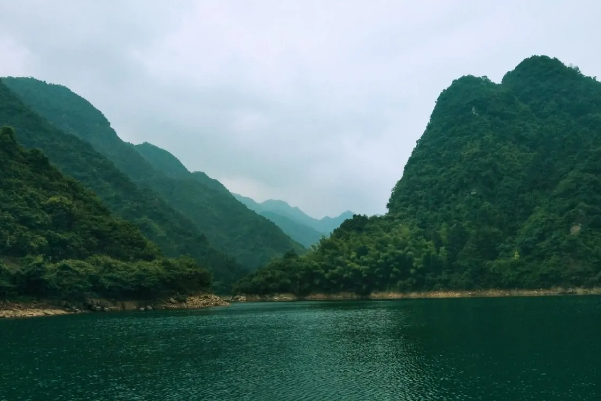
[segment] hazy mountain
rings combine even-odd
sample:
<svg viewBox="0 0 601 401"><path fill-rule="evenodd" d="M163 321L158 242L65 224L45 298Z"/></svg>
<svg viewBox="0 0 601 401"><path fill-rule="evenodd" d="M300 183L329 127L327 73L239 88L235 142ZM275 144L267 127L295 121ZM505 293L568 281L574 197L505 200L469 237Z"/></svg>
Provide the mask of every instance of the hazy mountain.
<svg viewBox="0 0 601 401"><path fill-rule="evenodd" d="M64 133L28 107L1 80L0 85L0 125L10 125L16 129L15 135L20 144L28 148L39 148L61 172L75 178L87 188L97 194L113 213L122 218L133 222L145 236L158 245L167 256L176 257L183 255L190 255L201 265L208 268L214 273L218 291L229 291L230 284L245 271L234 260L210 245L205 237L196 226L165 202L158 194L146 187L141 187L133 181L104 156L99 153L88 143L72 135ZM8 79L11 83L16 81Z"/></svg>
<svg viewBox="0 0 601 401"><path fill-rule="evenodd" d="M279 200L269 200L259 203L248 197L237 194L233 194L239 201L243 203L249 208L259 213L268 212L275 213L288 218L298 223L311 228L322 234L327 236L345 220L353 216L353 212L347 211L336 217L325 217L321 219L316 219L309 216L297 207L290 206L287 202Z"/></svg>
<svg viewBox="0 0 601 401"><path fill-rule="evenodd" d="M5 78L6 84L27 104L57 127L90 143L97 151L105 156L123 173L140 186L150 188L160 200L164 201L186 218L218 248L232 256L244 266L255 268L292 249L301 254L305 248L291 239L271 221L248 210L227 192L218 188L219 184L201 173L191 174L174 156L163 150L148 144L137 147L122 141L103 114L87 101L63 86L50 84L30 78Z"/></svg>

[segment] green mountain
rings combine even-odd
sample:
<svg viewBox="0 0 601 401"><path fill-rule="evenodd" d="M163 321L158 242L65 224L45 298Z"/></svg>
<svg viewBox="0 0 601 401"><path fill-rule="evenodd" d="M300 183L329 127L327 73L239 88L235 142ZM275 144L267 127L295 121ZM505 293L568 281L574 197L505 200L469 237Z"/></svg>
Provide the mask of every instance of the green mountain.
<svg viewBox="0 0 601 401"><path fill-rule="evenodd" d="M347 211L338 216L333 218L328 216L321 219L316 219L309 216L297 207L290 206L287 202L279 200L269 200L259 203L248 197L236 194L232 194L250 209L262 215L269 213L272 217L276 214L287 219L280 221L286 221L291 220L301 225L312 229L320 234L319 238L323 235L329 235L333 231L340 226L341 223L347 219L352 218L353 212ZM295 235L289 234L294 238L296 239ZM287 231L280 226L285 232Z"/></svg>
<svg viewBox="0 0 601 401"><path fill-rule="evenodd" d="M148 298L179 293L183 294L209 289L212 277L207 270L200 268L190 259L169 260L163 259L157 246L148 241L134 224L116 217L102 203L98 197L73 179L62 175L38 149L27 151L17 144L13 128L3 127L0 133L0 268L0 297L29 296L68 299L81 299L89 295L116 298Z"/></svg>
<svg viewBox="0 0 601 401"><path fill-rule="evenodd" d="M0 125L10 125L17 130L17 139L25 148L38 148L64 173L74 178L99 196L114 214L135 224L145 236L158 245L168 257L177 257L183 255L190 255L201 265L211 270L215 277L215 290L219 292L229 291L230 284L242 275L244 271L235 261L211 246L203 234L191 222L165 202L153 191L135 184L110 161L98 152L89 144L72 135L65 134L29 108L0 81Z"/></svg>
<svg viewBox="0 0 601 401"><path fill-rule="evenodd" d="M272 221L293 239L307 247L309 247L319 242L322 237L330 235L341 223L347 219L352 218L353 213L348 211L334 218L328 217L317 219L310 217L297 207L290 206L287 202L279 200L269 200L259 203L250 198L237 194L233 194L236 198L250 209Z"/></svg>
<svg viewBox="0 0 601 401"><path fill-rule="evenodd" d="M131 145L150 163L158 170L163 172L170 177L182 180L187 180L191 179L201 183L207 188L218 194L220 198L228 199L230 203L230 210L242 211L240 203L248 206L251 203L255 203L252 199L242 197L239 195L231 194L226 187L217 180L211 178L202 172L196 172L190 173L187 169L177 158L167 151L149 143L145 142L138 145ZM324 234L313 228L300 223L285 215L270 211L268 207L264 209L249 207L252 210L274 223L288 236L303 246L308 248L319 241ZM320 222L320 220L312 219L297 208L293 208L299 211L301 215L316 222ZM232 199L237 199L233 202L232 203Z"/></svg>
<svg viewBox="0 0 601 401"><path fill-rule="evenodd" d="M260 214L273 222L282 229L282 231L303 245L308 248L317 243L325 235L312 228L299 223L287 217L271 211L262 211Z"/></svg>
<svg viewBox="0 0 601 401"><path fill-rule="evenodd" d="M107 119L87 101L63 86L50 84L30 78L4 78L5 83L27 104L57 127L88 142L138 185L152 189L157 196L190 221L219 249L232 256L245 267L255 268L292 249L302 254L304 248L287 236L272 222L251 212L227 193L220 191L216 183L207 183L210 179L201 173L190 173L169 153L148 144L137 147L122 141L111 127Z"/></svg>
<svg viewBox="0 0 601 401"><path fill-rule="evenodd" d="M290 255L269 265L239 282L236 291L249 293L292 292L298 293L350 291L367 293L378 290L406 291L415 290L491 288L541 288L559 286L601 286L601 83L554 59L537 55L523 61L497 84L484 77L465 76L454 81L439 97L426 129L407 163L402 177L394 187L388 205L389 212L383 217L356 216L345 222L313 252L303 258Z"/></svg>
<svg viewBox="0 0 601 401"><path fill-rule="evenodd" d="M227 249L239 260L251 267L258 267L263 263L283 254L286 250L293 250L299 253L305 252L304 247L287 236L271 221L249 210L241 203L220 183L201 172L190 173L175 156L166 151L148 143L133 146L150 164L158 170L177 175L177 181L167 182L163 179L163 185L167 186L163 192L170 194L169 199L173 199L173 203L201 226L210 226L215 228L206 232L210 240L223 249ZM237 249L233 238L240 238L240 245ZM241 239L253 239L246 242L244 247ZM227 230L221 229L217 232L217 226L224 226Z"/></svg>
<svg viewBox="0 0 601 401"><path fill-rule="evenodd" d="M145 141L144 143L136 145L131 145L141 156L157 170L173 178L180 179L191 179L200 183L205 187L225 195L230 199L231 195L224 185L217 180L209 177L204 172L191 172L173 155L169 152Z"/></svg>

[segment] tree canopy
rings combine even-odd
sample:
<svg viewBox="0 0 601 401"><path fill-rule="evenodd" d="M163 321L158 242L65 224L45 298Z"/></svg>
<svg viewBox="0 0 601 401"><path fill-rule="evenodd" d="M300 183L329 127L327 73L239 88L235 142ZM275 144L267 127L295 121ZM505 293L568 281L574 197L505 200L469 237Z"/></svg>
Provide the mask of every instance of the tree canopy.
<svg viewBox="0 0 601 401"><path fill-rule="evenodd" d="M211 244L221 251L229 255L245 268L254 269L292 249L302 254L306 249L290 238L270 220L258 215L241 204L221 184L217 185L202 173L190 173L176 157L164 150L148 143L136 146L132 146L120 139L105 116L88 101L63 86L51 84L31 78L17 78L9 77L2 80L27 105L62 131L75 136L92 145L94 149L111 161L118 170L141 188L152 193L152 197L166 203L170 208L174 209L206 237ZM105 194L100 188L93 188L103 199ZM158 243L151 235L150 230L146 230L145 234ZM51 160L55 162L52 153L47 153ZM37 143L31 147L38 147Z"/></svg>
<svg viewBox="0 0 601 401"><path fill-rule="evenodd" d="M43 297L69 299L97 296L116 298L136 297L147 298L209 290L212 275L189 258L165 259L155 244L146 239L134 224L114 216L95 194L86 189L77 181L64 175L52 165L42 152L36 149L27 151L17 144L15 132L11 127L2 127L0 134L0 297L29 295Z"/></svg>
<svg viewBox="0 0 601 401"><path fill-rule="evenodd" d="M456 80L439 96L427 127L408 160L402 177L393 188L386 215L381 217L354 216L305 256L277 260L237 283L236 291L246 293L292 292L296 293L352 291L356 292L491 288L533 288L563 286L594 286L601 283L601 83L554 59L544 56L534 56L523 61L498 84L485 77L465 76Z"/></svg>
<svg viewBox="0 0 601 401"><path fill-rule="evenodd" d="M188 255L201 265L207 267L214 275L215 280L214 287L217 292L229 292L232 283L246 272L235 260L212 246L200 229L170 205L151 189L136 183L116 167L114 163L98 152L88 143L74 136L60 130L29 108L5 85L2 80L0 84L0 125L8 125L15 128L17 141L26 148L41 150L62 173L72 177L99 196L107 207L116 215L135 224L147 238L159 246L167 257L176 257Z"/></svg>

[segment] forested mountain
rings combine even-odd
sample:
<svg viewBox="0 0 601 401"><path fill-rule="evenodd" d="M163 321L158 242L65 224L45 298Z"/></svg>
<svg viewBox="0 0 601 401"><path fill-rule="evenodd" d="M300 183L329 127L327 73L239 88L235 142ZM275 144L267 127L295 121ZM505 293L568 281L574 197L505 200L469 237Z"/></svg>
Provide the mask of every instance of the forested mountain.
<svg viewBox="0 0 601 401"><path fill-rule="evenodd" d="M345 212L334 218L327 216L321 219L316 219L309 216L297 207L292 207L285 201L269 199L263 202L259 203L248 197L237 194L233 194L236 198L250 209L268 218L276 223L285 232L293 238L307 246L305 242L309 241L309 245L315 244L321 237L330 235L332 231L339 227L341 223L347 219L352 218L353 213L349 211Z"/></svg>
<svg viewBox="0 0 601 401"><path fill-rule="evenodd" d="M272 221L287 234L294 239L306 247L310 247L315 244L325 235L310 227L299 223L287 217L271 211L262 211L260 214Z"/></svg>
<svg viewBox="0 0 601 401"><path fill-rule="evenodd" d="M190 173L170 154L148 144L136 147L122 141L111 127L104 115L86 100L62 86L49 84L30 78L4 78L5 83L29 106L57 127L88 142L138 185L150 188L162 199L192 223L196 229L206 235L210 243L233 257L245 267L255 268L292 249L299 253L304 252L304 247L291 239L272 222L250 211L232 197L227 191L223 191L203 173Z"/></svg>
<svg viewBox="0 0 601 401"><path fill-rule="evenodd" d="M158 247L146 239L134 224L113 216L98 197L72 178L63 176L38 149L25 150L17 144L13 128L3 127L0 133L0 297L28 296L68 299L80 299L87 296L101 296L115 298L148 298L178 293L183 294L209 289L212 275L190 259L169 260L162 258Z"/></svg>
<svg viewBox="0 0 601 401"><path fill-rule="evenodd" d="M203 172L191 172L173 155L169 152L145 141L144 143L136 145L132 145L141 156L145 159L157 170L171 177L179 179L192 179L200 183L205 187L218 193L222 194L230 199L232 196L225 186L215 179L209 177ZM237 205L233 207L239 208L240 206Z"/></svg>
<svg viewBox="0 0 601 401"><path fill-rule="evenodd" d="M322 240L316 250L303 258L290 254L242 280L236 288L242 293L292 292L298 293L352 291L365 294L377 290L405 291L410 290L498 288L534 288L560 286L598 286L601 281L601 83L554 59L544 56L534 56L523 61L497 85L485 77L465 76L454 81L439 97L426 129L407 163L402 177L394 188L388 204L389 213L382 217L357 216L346 221L327 239Z"/></svg>
<svg viewBox="0 0 601 401"><path fill-rule="evenodd" d="M201 183L206 187L219 193L228 198L235 197L237 203L242 203L252 210L276 224L284 233L300 244L307 248L316 243L325 234L313 228L305 225L283 214L271 211L269 207L264 208L258 207L250 207L251 202L257 205L252 199L243 197L235 194L231 194L227 188L217 180L211 178L202 172L196 172L190 173L182 163L174 156L165 150L146 142L145 143L133 146L139 153L157 169L172 177L183 179L187 179L191 178ZM301 215L319 224L321 220L312 219L297 208ZM231 204L230 208L234 210L241 210L239 205ZM329 220L325 220L327 225Z"/></svg>
<svg viewBox="0 0 601 401"><path fill-rule="evenodd" d="M177 158L167 151L148 143L133 146L155 169L177 178L177 184L170 187L171 198L176 198L174 204L181 205L188 215L203 226L220 224L230 228L229 230L211 230L211 241L224 249L229 249L236 246L232 238L251 238L247 246L230 250L231 253L251 267L258 267L261 263L282 255L284 250L293 250L299 253L304 253L306 249L302 245L294 241L271 221L249 210L232 195L220 182L209 177L205 173L199 172L190 173Z"/></svg>
<svg viewBox="0 0 601 401"><path fill-rule="evenodd" d="M66 134L55 127L22 103L23 102L0 81L0 125L9 125L15 128L17 140L25 147L39 149L64 173L76 179L99 196L112 212L124 219L134 222L144 235L159 246L166 256L173 257L184 255L190 255L201 265L211 270L215 277L215 288L217 292L229 291L230 284L245 272L235 261L211 246L203 234L188 220L170 206L151 190L137 186L111 162L87 143L74 136Z"/></svg>

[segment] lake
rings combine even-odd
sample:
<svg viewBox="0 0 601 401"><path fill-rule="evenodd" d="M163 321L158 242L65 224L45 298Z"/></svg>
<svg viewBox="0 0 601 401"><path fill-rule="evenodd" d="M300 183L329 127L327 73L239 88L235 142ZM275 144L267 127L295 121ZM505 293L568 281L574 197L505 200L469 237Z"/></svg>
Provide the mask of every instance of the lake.
<svg viewBox="0 0 601 401"><path fill-rule="evenodd" d="M0 401L46 400L178 400L320 400L601 400L601 297L560 297L395 300L391 301L346 301L234 304L230 307L191 311L165 311L72 315L56 317L0 321Z"/></svg>

